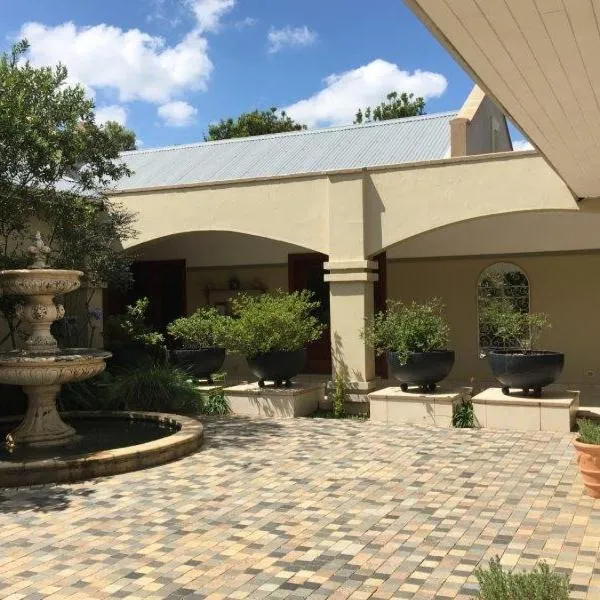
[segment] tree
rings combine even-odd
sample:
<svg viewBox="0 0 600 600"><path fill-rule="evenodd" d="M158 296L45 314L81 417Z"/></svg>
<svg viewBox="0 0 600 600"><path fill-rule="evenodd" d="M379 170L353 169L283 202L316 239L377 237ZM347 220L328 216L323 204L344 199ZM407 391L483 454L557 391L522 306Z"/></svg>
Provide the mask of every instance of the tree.
<svg viewBox="0 0 600 600"><path fill-rule="evenodd" d="M425 107L425 100L421 97L414 98L414 94L400 93L393 91L386 95L387 101L382 102L373 109L369 106L363 110L359 107L353 124L361 124L364 122L380 121L399 118L423 115Z"/></svg>
<svg viewBox="0 0 600 600"><path fill-rule="evenodd" d="M137 149L136 136L135 132L114 121L107 121L103 127L104 131L112 138L121 151L131 151Z"/></svg>
<svg viewBox="0 0 600 600"><path fill-rule="evenodd" d="M135 143L135 135L116 123L99 126L94 121L94 105L80 85L67 85L67 69L61 65L54 67L34 67L24 60L28 47L28 42L24 40L15 45L10 53L0 54L0 268L16 268L28 265L26 249L36 228L41 227L46 241L53 249L49 264L59 268L75 268L85 272L87 283L94 286L104 282L126 287L130 281L129 260L120 250L122 240L133 236L133 216L105 196L105 188L131 172L118 158L121 150ZM14 308L20 298L0 296L0 312L8 324L10 340L15 347L18 324Z"/></svg>
<svg viewBox="0 0 600 600"><path fill-rule="evenodd" d="M277 107L273 107L269 110L262 111L256 110L251 112L243 113L235 119L220 120L220 122L209 126L208 136L205 136L205 141L210 141L254 136L268 134L302 130L306 129L306 125L297 123L283 111L279 113Z"/></svg>

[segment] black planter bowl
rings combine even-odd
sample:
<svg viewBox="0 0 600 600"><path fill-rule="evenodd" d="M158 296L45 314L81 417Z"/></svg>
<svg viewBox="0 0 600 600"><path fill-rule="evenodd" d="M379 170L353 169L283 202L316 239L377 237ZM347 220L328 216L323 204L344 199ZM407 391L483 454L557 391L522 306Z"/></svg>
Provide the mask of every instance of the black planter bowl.
<svg viewBox="0 0 600 600"><path fill-rule="evenodd" d="M247 362L250 370L258 379L258 385L263 388L265 381L273 381L278 388L285 384L285 387L290 387L292 378L300 373L304 368L306 361L306 353L305 349L291 351L275 351L258 354L252 357L247 357Z"/></svg>
<svg viewBox="0 0 600 600"><path fill-rule="evenodd" d="M394 378L401 382L401 391L407 391L410 384L419 386L423 392L433 392L437 388L436 384L444 379L450 374L455 362L455 352L448 350L441 350L428 352L411 352L405 364L401 363L397 352L388 352L387 356L389 371Z"/></svg>
<svg viewBox="0 0 600 600"><path fill-rule="evenodd" d="M491 350L487 356L489 365L495 378L501 383L503 393L507 396L510 392L510 388L520 388L526 396L541 397L542 388L554 382L561 374L564 364L564 353L549 351L536 351L524 353L520 350Z"/></svg>
<svg viewBox="0 0 600 600"><path fill-rule="evenodd" d="M221 368L225 359L226 353L224 348L214 347L212 348L190 349L183 349L171 350L169 354L172 363L188 372L196 378L202 380L206 380L212 384L212 374L218 372Z"/></svg>

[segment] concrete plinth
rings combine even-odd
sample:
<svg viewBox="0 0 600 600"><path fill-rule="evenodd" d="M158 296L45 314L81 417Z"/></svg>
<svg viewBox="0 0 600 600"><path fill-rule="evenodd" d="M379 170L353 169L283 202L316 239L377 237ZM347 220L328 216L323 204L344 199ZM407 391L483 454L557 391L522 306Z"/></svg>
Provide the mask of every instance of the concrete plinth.
<svg viewBox="0 0 600 600"><path fill-rule="evenodd" d="M278 388L267 385L261 389L256 382L224 388L225 397L229 406L231 413L239 415L261 417L288 418L306 416L315 412L324 398L324 385L304 385L294 382L290 388Z"/></svg>
<svg viewBox="0 0 600 600"><path fill-rule="evenodd" d="M567 432L571 431L575 424L576 415L579 405L579 391L564 391L544 390L542 398L534 398L515 394L508 396L503 394L501 388L491 387L473 397L473 403L476 419L481 427L493 429L506 429L524 431L544 431Z"/></svg>
<svg viewBox="0 0 600 600"><path fill-rule="evenodd" d="M441 427L452 427L452 417L453 405L463 399L464 389L446 389L442 388L432 393L423 393L417 388L410 388L405 392L398 387L388 387L369 394L368 398L370 403L370 420L394 424L408 424L431 425Z"/></svg>

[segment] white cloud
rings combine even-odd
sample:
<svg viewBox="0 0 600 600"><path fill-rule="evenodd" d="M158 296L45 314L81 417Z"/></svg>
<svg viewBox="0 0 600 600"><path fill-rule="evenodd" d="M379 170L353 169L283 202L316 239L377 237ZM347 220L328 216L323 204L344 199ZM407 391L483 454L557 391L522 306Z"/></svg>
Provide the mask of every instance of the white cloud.
<svg viewBox="0 0 600 600"><path fill-rule="evenodd" d="M293 28L289 26L279 29L272 28L267 35L269 44L268 53L276 53L285 47L304 47L309 46L315 43L317 39L317 34L306 26Z"/></svg>
<svg viewBox="0 0 600 600"><path fill-rule="evenodd" d="M236 0L186 0L186 3L193 12L196 18L198 29L202 32L209 31L213 32L219 29L221 18L235 6Z"/></svg>
<svg viewBox="0 0 600 600"><path fill-rule="evenodd" d="M197 114L197 109L196 109L188 103L183 101L174 101L161 105L158 109L158 114L168 126L181 127L192 124Z"/></svg>
<svg viewBox="0 0 600 600"><path fill-rule="evenodd" d="M96 123L103 124L109 121L115 121L123 125L125 125L127 117L127 112L126 108L120 105L109 105L100 107L95 109L96 119Z"/></svg>
<svg viewBox="0 0 600 600"><path fill-rule="evenodd" d="M235 22L234 25L239 30L256 25L258 23L258 19L251 17L248 16L244 18Z"/></svg>
<svg viewBox="0 0 600 600"><path fill-rule="evenodd" d="M513 140L512 143L514 152L515 151L521 151L530 150L534 149L533 145L528 141L524 139L520 139L522 140Z"/></svg>
<svg viewBox="0 0 600 600"><path fill-rule="evenodd" d="M61 62L68 67L70 80L82 83L88 88L117 90L120 102L142 100L157 103L169 102L174 96L186 91L205 89L213 67L207 53L207 42L198 30L191 31L176 45L168 46L162 38L150 35L137 29L123 30L117 27L102 24L91 27L78 27L71 22L53 27L35 23L27 23L21 29L19 37L28 39L31 45L30 60L34 65L51 65Z"/></svg>
<svg viewBox="0 0 600 600"><path fill-rule="evenodd" d="M311 127L318 125L339 125L351 123L359 107L378 105L390 91L413 93L426 99L442 95L447 88L447 81L443 74L417 70L411 73L400 69L397 65L381 59L377 59L368 64L340 74L332 74L325 79L326 87L308 98L298 101L284 109L294 119Z"/></svg>

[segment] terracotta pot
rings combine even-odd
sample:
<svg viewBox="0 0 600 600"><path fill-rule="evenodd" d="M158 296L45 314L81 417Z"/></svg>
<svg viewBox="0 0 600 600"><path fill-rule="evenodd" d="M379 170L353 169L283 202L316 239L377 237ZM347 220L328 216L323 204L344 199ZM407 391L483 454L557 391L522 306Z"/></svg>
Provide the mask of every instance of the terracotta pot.
<svg viewBox="0 0 600 600"><path fill-rule="evenodd" d="M589 495L595 498L600 498L600 445L583 443L574 439L574 445L576 449L578 466L585 486Z"/></svg>

